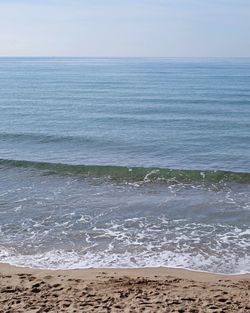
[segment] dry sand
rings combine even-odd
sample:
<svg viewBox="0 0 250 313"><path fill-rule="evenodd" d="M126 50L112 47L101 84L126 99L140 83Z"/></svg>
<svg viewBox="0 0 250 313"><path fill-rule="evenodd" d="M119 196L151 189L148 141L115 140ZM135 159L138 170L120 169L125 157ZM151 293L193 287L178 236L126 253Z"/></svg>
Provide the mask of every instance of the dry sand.
<svg viewBox="0 0 250 313"><path fill-rule="evenodd" d="M203 273L178 269L156 268L134 269L97 269L54 271L13 267L5 264L0 264L0 312L9 313L28 312L103 312L132 312L194 312L250 312L250 275L228 276Z"/></svg>

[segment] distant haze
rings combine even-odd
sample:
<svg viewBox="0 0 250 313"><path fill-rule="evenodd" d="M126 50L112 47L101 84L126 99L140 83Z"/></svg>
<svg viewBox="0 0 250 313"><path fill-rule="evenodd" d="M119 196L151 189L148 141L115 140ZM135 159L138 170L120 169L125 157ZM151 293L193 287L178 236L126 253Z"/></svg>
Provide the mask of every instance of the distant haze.
<svg viewBox="0 0 250 313"><path fill-rule="evenodd" d="M123 0L35 0L0 0L0 56L111 56L121 56L172 57L193 56L204 57L208 56L229 57L250 57L250 0Z"/></svg>

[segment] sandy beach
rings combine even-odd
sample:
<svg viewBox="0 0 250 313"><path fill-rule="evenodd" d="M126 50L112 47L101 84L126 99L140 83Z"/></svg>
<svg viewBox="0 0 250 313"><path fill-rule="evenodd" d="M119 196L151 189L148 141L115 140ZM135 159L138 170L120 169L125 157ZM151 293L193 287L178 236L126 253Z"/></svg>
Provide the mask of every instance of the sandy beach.
<svg viewBox="0 0 250 313"><path fill-rule="evenodd" d="M0 312L8 313L29 312L39 313L46 312L143 312L223 312L250 312L250 274L229 276L205 273L180 269L158 268L123 269L89 269L57 271L15 267L5 264L0 264Z"/></svg>

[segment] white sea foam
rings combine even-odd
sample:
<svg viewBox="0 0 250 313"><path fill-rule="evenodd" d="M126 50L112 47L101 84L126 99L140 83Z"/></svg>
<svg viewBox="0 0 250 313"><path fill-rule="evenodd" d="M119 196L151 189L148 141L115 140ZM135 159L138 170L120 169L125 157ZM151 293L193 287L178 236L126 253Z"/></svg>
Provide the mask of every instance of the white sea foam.
<svg viewBox="0 0 250 313"><path fill-rule="evenodd" d="M84 233L78 232L78 238L85 239L85 248L82 240L82 246L69 249L53 249L40 252L36 249L31 252L21 252L21 247L13 248L0 247L0 261L16 265L33 267L59 269L99 267L156 267L160 266L173 267L179 267L214 272L229 273L250 272L250 260L247 256L250 246L249 236L250 230L221 224L213 225L208 225L200 223L188 223L184 220L170 221L165 217L160 217L158 223L153 224L145 218L130 218L119 223L114 221L107 224L105 228L93 227L89 233ZM42 247L44 239L46 246L51 234L51 229L40 234L35 232L31 233L28 241L23 243L32 249L35 242ZM65 221L57 227L62 227L61 240L64 234L66 239L69 235L65 227Z"/></svg>
<svg viewBox="0 0 250 313"><path fill-rule="evenodd" d="M193 255L189 253L175 253L167 251L163 251L158 254L141 253L140 255L134 255L133 253L126 251L122 254L113 254L108 251L96 254L89 252L80 255L74 251L53 250L42 254L27 255L15 254L14 251L0 248L0 262L8 263L13 265L37 268L60 269L95 268L117 268L156 267L166 267L185 268L204 271L230 274L245 273L250 272L250 260L246 257L235 260L233 257L229 260L213 257L210 258L200 254ZM219 263L221 266L223 262L223 267L218 267ZM112 246L111 248L107 250L112 250Z"/></svg>

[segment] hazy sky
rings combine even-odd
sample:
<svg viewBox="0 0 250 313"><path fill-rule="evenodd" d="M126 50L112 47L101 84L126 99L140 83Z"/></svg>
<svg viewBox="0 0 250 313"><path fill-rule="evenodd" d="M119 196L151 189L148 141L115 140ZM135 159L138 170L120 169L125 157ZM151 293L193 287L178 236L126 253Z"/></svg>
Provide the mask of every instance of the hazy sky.
<svg viewBox="0 0 250 313"><path fill-rule="evenodd" d="M134 0L0 0L0 56L142 56L245 56L250 57L250 0Z"/></svg>

